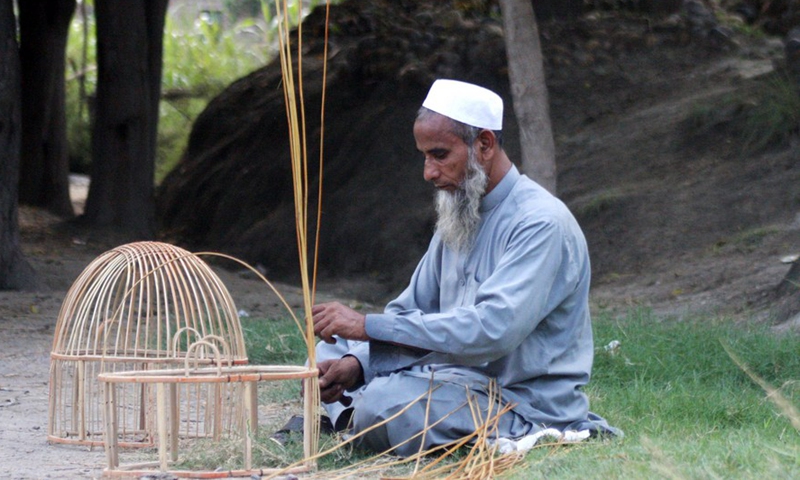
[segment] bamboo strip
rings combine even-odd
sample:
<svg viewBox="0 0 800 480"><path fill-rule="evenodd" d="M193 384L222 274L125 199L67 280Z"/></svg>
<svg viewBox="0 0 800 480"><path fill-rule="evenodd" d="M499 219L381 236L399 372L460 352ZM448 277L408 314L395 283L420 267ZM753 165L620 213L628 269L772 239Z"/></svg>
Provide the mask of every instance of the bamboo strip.
<svg viewBox="0 0 800 480"><path fill-rule="evenodd" d="M207 479L212 479L236 477L251 477L256 476L260 477L269 476L278 473L286 475L293 475L307 473L313 470L309 468L300 466L288 470L273 468L254 469L248 470L241 469L222 471L199 471L177 470L168 470L168 474L180 478ZM155 469L145 469L148 467L157 467L157 462L143 462L135 465L122 466L118 469L114 470L105 469L103 473L108 476L133 477L140 477L153 475L164 474L165 472Z"/></svg>
<svg viewBox="0 0 800 480"><path fill-rule="evenodd" d="M153 350L146 352L141 356L131 356L103 357L102 355L90 354L76 355L72 356L64 354L54 353L50 354L51 360L72 361L83 361L111 363L124 363L139 362L143 360L148 364L172 364L179 365L183 364L185 352L181 352L179 356L171 357L164 357L159 355L166 350ZM245 359L230 358L225 360L233 365L247 365L248 361ZM196 359L199 364L215 364L214 359L206 358L208 359Z"/></svg>
<svg viewBox="0 0 800 480"><path fill-rule="evenodd" d="M116 415L113 413L116 412L116 393L115 388L111 385L107 385L104 391L106 415L105 414L106 427L106 431L116 431L118 427L116 423ZM115 435L108 438L106 451L109 468L114 469L119 465L118 452L117 436Z"/></svg>
<svg viewBox="0 0 800 480"><path fill-rule="evenodd" d="M201 423L201 418L205 413L197 409L196 414L195 431L195 435L199 437L200 435L200 425L207 425L207 418L203 418L203 420ZM196 401L195 401L194 405L201 405L202 402L200 400L202 396L202 391L198 388L194 388ZM187 385L187 390L194 386Z"/></svg>
<svg viewBox="0 0 800 480"><path fill-rule="evenodd" d="M275 293L299 329L301 334L308 344L308 338L306 337L304 328L301 324L295 313L285 298L273 284L262 274L255 268L239 259L228 255L216 252L200 252L195 255L202 256L216 256L233 261L243 266L255 274L261 280L266 283L273 293Z"/></svg>
<svg viewBox="0 0 800 480"><path fill-rule="evenodd" d="M256 398L254 390L258 387L255 382L244 382L245 390L244 401L247 414L245 418L247 422L242 429L243 433L244 451L244 470L252 470L252 440L257 431L257 402L252 401ZM255 417L256 421L252 422Z"/></svg>
<svg viewBox="0 0 800 480"><path fill-rule="evenodd" d="M85 429L86 427L84 419L82 406L84 397L84 384L85 380L84 367L84 362L78 362L76 366L77 367L74 392L75 390L75 394L73 408L73 419L74 429L78 432L79 440L85 440Z"/></svg>
<svg viewBox="0 0 800 480"><path fill-rule="evenodd" d="M189 370L190 376L185 376L184 370L148 370L100 373L97 378L100 382L145 384L150 383L181 383L185 384L198 383L225 383L304 379L313 378L318 375L318 369L300 366L236 366L232 367L221 367L193 369Z"/></svg>
<svg viewBox="0 0 800 480"><path fill-rule="evenodd" d="M169 384L170 404L169 415L170 425L169 434L171 459L173 462L178 460L179 436L180 413L178 401L177 384Z"/></svg>
<svg viewBox="0 0 800 480"><path fill-rule="evenodd" d="M156 419L158 427L158 450L159 462L161 470L166 471L168 467L167 448L167 434L168 430L167 419L167 411L165 395L165 385L162 383L156 383L156 394L157 410ZM107 432L107 437L116 436L116 432Z"/></svg>
<svg viewBox="0 0 800 480"><path fill-rule="evenodd" d="M250 385L249 392L250 412L250 416L249 420L250 424L250 428L252 432L253 437L257 437L259 432L258 411L258 384L255 382L249 382L246 384Z"/></svg>
<svg viewBox="0 0 800 480"><path fill-rule="evenodd" d="M213 416L212 420L213 428L213 437L215 441L219 441L222 437L223 430L222 425L222 407L221 403L222 401L220 393L220 385L215 383L212 387L213 391L213 397L209 403L213 405Z"/></svg>

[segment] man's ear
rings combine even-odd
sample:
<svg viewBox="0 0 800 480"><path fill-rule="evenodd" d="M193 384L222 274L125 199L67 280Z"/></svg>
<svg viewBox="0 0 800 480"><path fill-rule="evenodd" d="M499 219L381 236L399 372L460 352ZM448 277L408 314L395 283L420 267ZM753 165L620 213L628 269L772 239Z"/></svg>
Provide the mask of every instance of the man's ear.
<svg viewBox="0 0 800 480"><path fill-rule="evenodd" d="M496 138L494 134L491 130L485 129L478 134L477 140L479 148L482 154L487 155L496 145Z"/></svg>

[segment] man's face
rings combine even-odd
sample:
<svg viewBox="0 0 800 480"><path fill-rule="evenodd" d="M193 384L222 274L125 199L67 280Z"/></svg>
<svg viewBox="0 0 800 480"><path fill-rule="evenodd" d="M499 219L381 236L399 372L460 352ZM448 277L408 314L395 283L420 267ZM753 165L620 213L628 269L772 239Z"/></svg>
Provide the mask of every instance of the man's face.
<svg viewBox="0 0 800 480"><path fill-rule="evenodd" d="M463 251L471 247L480 223L480 202L485 193L488 177L478 162L475 147L466 145L461 138L451 132L452 124L448 119L437 115L416 122L414 129L417 147L425 155L424 177L437 187L436 204L437 216L437 231L446 245L455 251Z"/></svg>
<svg viewBox="0 0 800 480"><path fill-rule="evenodd" d="M426 181L433 183L437 189L451 192L458 189L466 177L469 147L456 135L452 131L452 121L446 117L439 115L429 115L415 122L413 130L417 149L423 153L425 161L423 174Z"/></svg>

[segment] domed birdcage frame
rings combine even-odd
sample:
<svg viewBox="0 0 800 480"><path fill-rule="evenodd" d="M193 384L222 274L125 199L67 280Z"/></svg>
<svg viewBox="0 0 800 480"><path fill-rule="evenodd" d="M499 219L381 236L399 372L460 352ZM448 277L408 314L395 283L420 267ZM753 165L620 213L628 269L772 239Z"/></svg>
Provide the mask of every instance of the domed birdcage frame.
<svg viewBox="0 0 800 480"><path fill-rule="evenodd" d="M157 242L138 242L120 246L102 254L87 266L68 291L58 316L51 356L48 440L52 442L100 446L105 444L104 435L103 391L98 380L98 374L171 368L183 365L188 347L202 340L193 356L198 365L211 366L223 363L229 366L244 365L248 363L242 331L235 305L226 287L210 267L196 255L173 245ZM175 393L185 407L181 409L181 435L188 437L218 437L223 431L236 428L241 415L239 403L226 401L241 395L237 385L185 384ZM116 393L117 423L115 444L121 447L152 446L155 440L157 397L150 383L128 383Z"/></svg>

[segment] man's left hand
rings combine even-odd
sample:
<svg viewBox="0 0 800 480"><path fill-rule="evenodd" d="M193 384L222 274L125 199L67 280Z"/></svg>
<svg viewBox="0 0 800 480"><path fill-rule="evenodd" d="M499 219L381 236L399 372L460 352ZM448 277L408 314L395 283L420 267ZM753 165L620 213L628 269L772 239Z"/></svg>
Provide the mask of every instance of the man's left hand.
<svg viewBox="0 0 800 480"><path fill-rule="evenodd" d="M369 340L365 327L365 315L359 313L352 309L337 302L331 302L313 306L312 311L315 334L327 343L335 343L334 335L350 340Z"/></svg>
<svg viewBox="0 0 800 480"><path fill-rule="evenodd" d="M346 356L340 359L322 361L317 364L319 372L319 377L320 399L323 403L332 403L338 401L342 401L345 406L348 406L352 398L343 396L344 392L353 387L358 383L363 383L363 370L358 359L352 356Z"/></svg>

